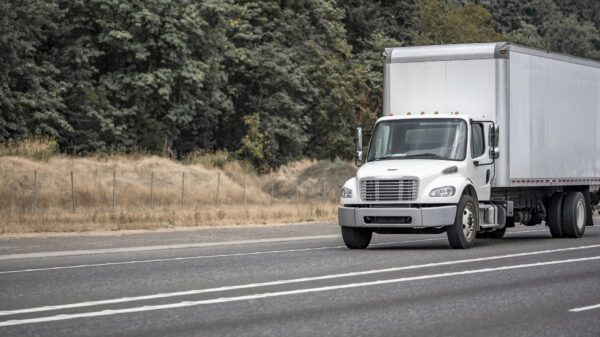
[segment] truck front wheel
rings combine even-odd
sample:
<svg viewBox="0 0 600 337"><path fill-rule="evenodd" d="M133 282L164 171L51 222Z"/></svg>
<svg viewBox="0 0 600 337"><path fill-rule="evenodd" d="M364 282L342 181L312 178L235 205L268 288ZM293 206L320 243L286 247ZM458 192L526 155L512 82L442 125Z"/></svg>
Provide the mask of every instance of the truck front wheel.
<svg viewBox="0 0 600 337"><path fill-rule="evenodd" d="M454 225L447 227L447 234L449 242L452 248L461 249L471 248L473 246L478 228L478 218L476 205L471 196L463 194L457 207L457 211Z"/></svg>
<svg viewBox="0 0 600 337"><path fill-rule="evenodd" d="M369 244L371 240L372 236L372 231L368 229L360 228L346 227L342 227L342 234L343 240L346 246L351 249L365 249Z"/></svg>

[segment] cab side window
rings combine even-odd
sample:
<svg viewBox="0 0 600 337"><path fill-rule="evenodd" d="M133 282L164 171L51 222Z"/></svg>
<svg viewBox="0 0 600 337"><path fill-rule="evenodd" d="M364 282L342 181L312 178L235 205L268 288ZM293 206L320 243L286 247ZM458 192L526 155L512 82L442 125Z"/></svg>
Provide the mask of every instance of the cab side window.
<svg viewBox="0 0 600 337"><path fill-rule="evenodd" d="M485 149L483 124L472 124L471 129L472 127L471 150L472 158L477 158L484 154Z"/></svg>

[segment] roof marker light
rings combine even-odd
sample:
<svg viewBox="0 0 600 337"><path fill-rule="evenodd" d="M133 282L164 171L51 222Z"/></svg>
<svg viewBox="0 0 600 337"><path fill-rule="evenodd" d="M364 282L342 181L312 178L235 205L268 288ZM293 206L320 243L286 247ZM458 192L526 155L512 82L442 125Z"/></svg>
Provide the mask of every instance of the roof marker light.
<svg viewBox="0 0 600 337"><path fill-rule="evenodd" d="M455 115L458 115L460 113L457 111L456 110Z"/></svg>
<svg viewBox="0 0 600 337"><path fill-rule="evenodd" d="M434 114L437 115L438 113L438 111L435 111Z"/></svg>
<svg viewBox="0 0 600 337"><path fill-rule="evenodd" d="M411 115L411 112L407 112L407 115Z"/></svg>
<svg viewBox="0 0 600 337"><path fill-rule="evenodd" d="M423 111L419 114L424 115L426 113Z"/></svg>

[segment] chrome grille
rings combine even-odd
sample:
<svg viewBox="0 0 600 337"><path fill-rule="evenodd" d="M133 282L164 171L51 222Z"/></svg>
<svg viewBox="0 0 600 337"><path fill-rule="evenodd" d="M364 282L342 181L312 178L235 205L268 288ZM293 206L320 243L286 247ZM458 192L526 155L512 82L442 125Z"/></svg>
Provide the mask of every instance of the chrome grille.
<svg viewBox="0 0 600 337"><path fill-rule="evenodd" d="M377 180L365 179L360 181L360 193L362 201L413 201L417 199L418 189L418 180L415 178L405 178L401 179L395 179Z"/></svg>

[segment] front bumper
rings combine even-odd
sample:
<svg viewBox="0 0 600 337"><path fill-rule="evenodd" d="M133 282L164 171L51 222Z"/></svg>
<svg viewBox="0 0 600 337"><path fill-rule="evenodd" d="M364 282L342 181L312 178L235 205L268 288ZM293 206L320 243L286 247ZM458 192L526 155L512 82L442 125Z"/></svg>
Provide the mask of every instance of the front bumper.
<svg viewBox="0 0 600 337"><path fill-rule="evenodd" d="M340 226L347 227L366 227L389 228L439 227L454 224L457 205L451 205L449 206L430 207L418 208L370 208L338 207L338 218Z"/></svg>

